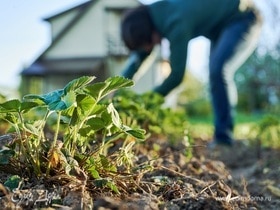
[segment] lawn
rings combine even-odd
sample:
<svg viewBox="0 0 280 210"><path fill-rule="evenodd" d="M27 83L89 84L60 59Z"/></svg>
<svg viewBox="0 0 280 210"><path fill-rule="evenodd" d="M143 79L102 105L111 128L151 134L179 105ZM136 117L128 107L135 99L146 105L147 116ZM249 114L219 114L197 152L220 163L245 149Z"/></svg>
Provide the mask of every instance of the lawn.
<svg viewBox="0 0 280 210"><path fill-rule="evenodd" d="M276 147L280 148L280 142L278 137L273 125L269 125L276 119L280 119L280 115L275 114L267 112L259 113L251 113L237 112L235 116L235 122L234 137L239 140L246 139L248 140L253 139L258 135L257 132L263 132L264 137L262 140L264 145L270 147L268 146ZM207 116L205 117L201 116L193 116L188 118L189 125L191 130L194 137L199 137L203 139L211 138L213 131L213 116ZM268 134L263 131L258 131L258 129L265 124L267 129ZM277 130L279 131L279 127Z"/></svg>

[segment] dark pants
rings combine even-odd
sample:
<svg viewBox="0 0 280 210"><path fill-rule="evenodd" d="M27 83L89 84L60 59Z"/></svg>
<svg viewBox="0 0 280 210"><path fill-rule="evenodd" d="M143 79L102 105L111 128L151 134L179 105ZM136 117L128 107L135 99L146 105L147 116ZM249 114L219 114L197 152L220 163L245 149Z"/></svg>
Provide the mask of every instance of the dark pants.
<svg viewBox="0 0 280 210"><path fill-rule="evenodd" d="M253 12L252 12L242 19L231 23L220 34L216 40L211 40L211 48L209 66L210 94L211 92L212 103L214 114L214 126L215 124L214 139L217 143L232 144L233 138L233 131L234 125L233 116L234 108L237 102L237 93L234 78L234 74L238 68L242 65L255 49L260 31L261 27L261 23L257 19Z"/></svg>

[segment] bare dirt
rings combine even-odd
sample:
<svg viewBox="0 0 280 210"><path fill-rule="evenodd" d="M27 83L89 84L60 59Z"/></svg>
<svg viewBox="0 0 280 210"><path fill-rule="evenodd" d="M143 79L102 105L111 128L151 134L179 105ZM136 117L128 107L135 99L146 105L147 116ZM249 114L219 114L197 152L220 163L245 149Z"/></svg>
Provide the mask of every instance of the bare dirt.
<svg viewBox="0 0 280 210"><path fill-rule="evenodd" d="M83 183L83 179L79 182L72 180L68 177L62 177L58 180L54 177L47 180L26 181L25 188L17 192L9 192L1 184L0 193L0 209L101 209L155 210L171 210L188 209L192 210L247 209L253 210L258 209L280 210L280 151L272 148L266 148L256 145L250 144L246 141L240 140L233 148L221 147L210 150L206 147L207 141L196 139L191 147L193 155L189 158L186 157L186 146L179 143L175 145L170 145L167 140L160 137L154 137L149 139L135 150L136 159L135 163L136 169L130 173L117 174L115 181L121 194L114 193L109 189L95 187L90 179ZM2 184L10 175L2 171L0 178Z"/></svg>

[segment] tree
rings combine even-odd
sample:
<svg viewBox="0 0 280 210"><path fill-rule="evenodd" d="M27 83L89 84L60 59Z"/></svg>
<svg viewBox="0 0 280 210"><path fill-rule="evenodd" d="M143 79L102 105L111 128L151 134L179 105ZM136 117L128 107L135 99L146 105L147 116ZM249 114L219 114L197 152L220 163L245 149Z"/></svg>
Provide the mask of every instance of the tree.
<svg viewBox="0 0 280 210"><path fill-rule="evenodd" d="M256 51L249 59L238 71L236 75L236 80L238 87L239 91L239 108L244 109L248 111L260 111L258 110L268 109L272 107L279 106L280 98L280 68L279 70L280 63L279 59L270 54L259 55Z"/></svg>

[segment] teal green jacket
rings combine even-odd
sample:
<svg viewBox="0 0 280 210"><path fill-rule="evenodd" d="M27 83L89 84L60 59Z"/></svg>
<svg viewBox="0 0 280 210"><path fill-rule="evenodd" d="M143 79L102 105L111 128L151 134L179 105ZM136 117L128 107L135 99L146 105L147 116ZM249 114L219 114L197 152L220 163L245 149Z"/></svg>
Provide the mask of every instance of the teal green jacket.
<svg viewBox="0 0 280 210"><path fill-rule="evenodd" d="M215 40L218 35L230 22L242 17L246 11L240 11L239 6L240 0L162 0L149 5L148 6L153 21L158 33L169 41L170 45L170 58L171 72L164 82L153 90L164 96L168 94L173 89L180 84L184 76L186 63L188 43L191 39L199 36L203 36L211 40ZM136 52L132 52L126 67L122 76L132 79L134 75L144 60L149 54L137 51Z"/></svg>

